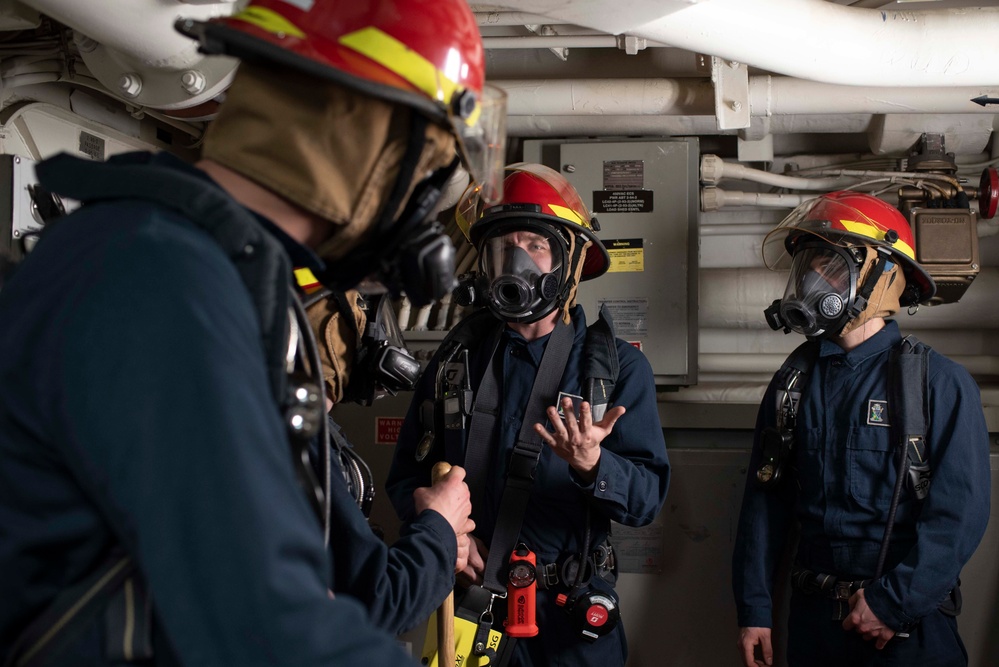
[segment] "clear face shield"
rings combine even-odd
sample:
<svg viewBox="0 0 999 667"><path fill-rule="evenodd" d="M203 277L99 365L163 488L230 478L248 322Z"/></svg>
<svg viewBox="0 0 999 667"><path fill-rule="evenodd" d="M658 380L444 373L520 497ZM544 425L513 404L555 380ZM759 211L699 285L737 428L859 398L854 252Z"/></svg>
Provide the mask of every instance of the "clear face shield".
<svg viewBox="0 0 999 667"><path fill-rule="evenodd" d="M848 249L817 244L804 246L794 254L789 280L778 310L780 325L811 338L837 334L849 319L848 312L856 294L858 266Z"/></svg>
<svg viewBox="0 0 999 667"><path fill-rule="evenodd" d="M480 245L480 268L488 286L487 295L489 306L499 318L509 322L534 322L554 309L563 278L566 261L565 241L553 233L539 228L521 228L487 236Z"/></svg>
<svg viewBox="0 0 999 667"><path fill-rule="evenodd" d="M502 198L506 148L506 92L496 86L484 85L481 99L475 100L475 107L468 112L466 117L452 117L451 121L457 138L459 154L477 189L481 198L486 205L496 204Z"/></svg>

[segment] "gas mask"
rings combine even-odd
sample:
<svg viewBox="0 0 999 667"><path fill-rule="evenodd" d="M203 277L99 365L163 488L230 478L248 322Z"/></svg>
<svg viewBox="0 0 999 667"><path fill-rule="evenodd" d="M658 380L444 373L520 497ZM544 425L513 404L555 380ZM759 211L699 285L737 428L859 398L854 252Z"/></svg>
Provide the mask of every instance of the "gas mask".
<svg viewBox="0 0 999 667"><path fill-rule="evenodd" d="M385 295L364 296L355 291L337 292L326 289L311 295L306 299L305 306L319 343L323 377L331 400L334 404L349 400L367 406L383 395L413 388L420 371L420 363L407 352L389 298Z"/></svg>
<svg viewBox="0 0 999 667"><path fill-rule="evenodd" d="M400 391L413 389L421 371L419 362L408 353L388 295L367 296L365 300L368 305L366 325L360 339L353 371L345 392L345 399L367 406L387 393L393 395Z"/></svg>
<svg viewBox="0 0 999 667"><path fill-rule="evenodd" d="M535 322L559 306L568 249L564 237L548 225L517 225L503 224L490 231L480 244L480 267L483 278L488 306L498 318L508 322Z"/></svg>
<svg viewBox="0 0 999 667"><path fill-rule="evenodd" d="M806 242L795 252L787 286L782 299L774 302L765 312L768 324L774 329L792 330L811 338L821 338L838 334L849 320L856 315L856 300L859 269L864 257L863 248L840 247L822 243Z"/></svg>

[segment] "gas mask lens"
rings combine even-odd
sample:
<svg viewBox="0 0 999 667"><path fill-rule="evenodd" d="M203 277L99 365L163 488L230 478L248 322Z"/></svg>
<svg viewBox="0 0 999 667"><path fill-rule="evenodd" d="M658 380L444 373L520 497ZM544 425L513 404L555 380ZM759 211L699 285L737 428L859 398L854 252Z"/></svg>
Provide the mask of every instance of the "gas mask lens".
<svg viewBox="0 0 999 667"><path fill-rule="evenodd" d="M783 321L790 329L807 336L815 336L828 331L837 332L845 322L845 313L852 297L853 277L850 265L844 255L832 249L822 248L804 248L795 253L788 284L780 305L780 314Z"/></svg>
<svg viewBox="0 0 999 667"><path fill-rule="evenodd" d="M513 231L487 239L480 250L482 271L488 283L488 296L491 307L501 318L511 321L521 321L550 310L550 306L557 297L563 263L561 247L556 240L541 232L527 229Z"/></svg>

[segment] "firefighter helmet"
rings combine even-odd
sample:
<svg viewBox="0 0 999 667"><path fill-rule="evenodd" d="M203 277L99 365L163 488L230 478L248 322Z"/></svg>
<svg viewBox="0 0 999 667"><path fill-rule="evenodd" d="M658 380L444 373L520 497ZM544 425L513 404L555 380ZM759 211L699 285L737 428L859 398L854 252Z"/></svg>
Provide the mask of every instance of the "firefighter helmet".
<svg viewBox="0 0 999 667"><path fill-rule="evenodd" d="M893 206L872 195L849 191L838 191L807 201L800 205L769 233L763 243L763 259L767 267L773 270L790 268L792 256L798 246L808 239L816 237L835 246L844 247L860 246L887 247L902 268L906 279L906 289L900 298L900 305L908 306L928 301L935 293L935 282L916 260L915 245L911 228L902 213Z"/></svg>
<svg viewBox="0 0 999 667"><path fill-rule="evenodd" d="M199 41L201 50L209 54L225 54L246 60L287 66L387 101L412 107L453 132L465 164L488 200L496 201L500 193L505 144L505 92L485 84L484 52L476 20L465 0L376 0L361 3L332 0L251 0L247 7L233 15L202 22L182 18L176 26L179 31Z"/></svg>

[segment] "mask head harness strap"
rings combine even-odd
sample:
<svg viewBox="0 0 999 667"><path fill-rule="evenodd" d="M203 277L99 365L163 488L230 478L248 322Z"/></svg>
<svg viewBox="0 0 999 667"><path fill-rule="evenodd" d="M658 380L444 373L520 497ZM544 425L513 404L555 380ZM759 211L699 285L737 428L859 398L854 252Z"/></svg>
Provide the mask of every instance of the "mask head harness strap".
<svg viewBox="0 0 999 667"><path fill-rule="evenodd" d="M898 234L893 230L887 230L884 235L884 240L887 245L880 245L875 248L877 255L877 260L868 274L865 281L858 291L857 296L850 306L848 311L849 315L847 321L854 319L866 308L870 297L888 264L892 263L890 248L898 239Z"/></svg>

